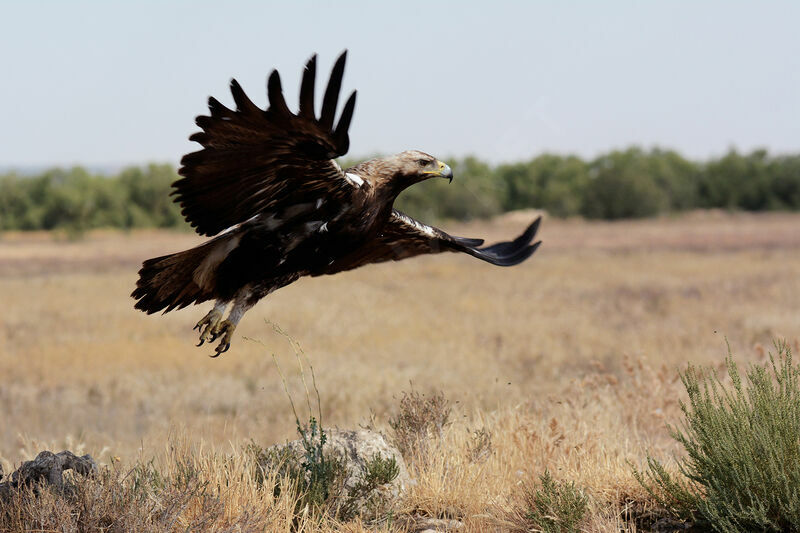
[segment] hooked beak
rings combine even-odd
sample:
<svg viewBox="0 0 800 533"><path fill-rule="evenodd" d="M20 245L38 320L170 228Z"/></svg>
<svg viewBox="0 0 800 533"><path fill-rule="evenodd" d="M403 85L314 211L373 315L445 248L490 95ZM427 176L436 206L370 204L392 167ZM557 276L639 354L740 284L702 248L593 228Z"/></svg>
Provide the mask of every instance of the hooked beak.
<svg viewBox="0 0 800 533"><path fill-rule="evenodd" d="M442 165L440 172L441 177L448 179L450 183L452 182L453 178L453 173L451 168L446 164L439 162L440 165Z"/></svg>
<svg viewBox="0 0 800 533"><path fill-rule="evenodd" d="M437 160L434 164L437 166L437 170L429 171L424 171L423 174L427 174L431 177L441 177L449 180L451 183L453 179L453 173L451 168L446 164L442 162Z"/></svg>

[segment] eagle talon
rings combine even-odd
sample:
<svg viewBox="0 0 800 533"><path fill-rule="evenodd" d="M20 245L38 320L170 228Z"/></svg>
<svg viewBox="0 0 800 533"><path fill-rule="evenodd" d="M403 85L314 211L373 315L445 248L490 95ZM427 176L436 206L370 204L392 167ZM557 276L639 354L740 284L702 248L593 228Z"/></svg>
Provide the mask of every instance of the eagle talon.
<svg viewBox="0 0 800 533"><path fill-rule="evenodd" d="M217 338L221 339L218 345L215 349L215 354L209 356L215 358L229 350L232 338L236 325L228 320L224 320L219 322L212 332L209 342L214 342Z"/></svg>
<svg viewBox="0 0 800 533"><path fill-rule="evenodd" d="M218 357L222 354L226 352L227 352L230 347L230 343L226 343L224 344L220 344L215 350L215 354L208 356L212 358L216 358Z"/></svg>
<svg viewBox="0 0 800 533"><path fill-rule="evenodd" d="M212 309L209 313L204 316L195 326L192 330L199 330L200 332L198 347L203 345L206 342L212 342L217 337L214 333L219 326L222 319L222 313L216 309Z"/></svg>

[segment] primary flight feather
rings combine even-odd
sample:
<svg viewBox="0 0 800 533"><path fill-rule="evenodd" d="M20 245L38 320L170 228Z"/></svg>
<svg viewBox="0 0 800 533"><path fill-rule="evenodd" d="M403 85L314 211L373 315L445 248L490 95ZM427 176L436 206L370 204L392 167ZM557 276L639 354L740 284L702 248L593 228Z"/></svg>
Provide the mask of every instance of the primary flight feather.
<svg viewBox="0 0 800 533"><path fill-rule="evenodd" d="M393 209L393 202L406 187L433 177L453 179L451 168L428 154L414 150L364 162L343 171L334 160L349 150L348 131L355 107L356 91L349 95L339 119L335 120L347 52L336 59L318 117L314 109L316 55L308 61L301 82L299 112L291 113L284 99L277 70L268 79L269 108L264 112L249 99L235 79L230 82L236 110L228 109L213 97L209 99L209 116L197 116L196 123L203 130L189 137L203 148L183 157L173 193L183 215L199 234L214 237L194 248L144 261L133 297L137 300L135 307L148 313L165 312L214 299L214 308L195 325L200 332L200 345L220 339L214 357L228 350L236 326L248 309L268 294L304 276L331 274L374 263L448 251L463 252L495 265L513 266L527 259L541 243L531 243L540 223L539 217L515 240L480 248L484 240L451 236ZM223 321L223 312L232 303L230 313Z"/></svg>

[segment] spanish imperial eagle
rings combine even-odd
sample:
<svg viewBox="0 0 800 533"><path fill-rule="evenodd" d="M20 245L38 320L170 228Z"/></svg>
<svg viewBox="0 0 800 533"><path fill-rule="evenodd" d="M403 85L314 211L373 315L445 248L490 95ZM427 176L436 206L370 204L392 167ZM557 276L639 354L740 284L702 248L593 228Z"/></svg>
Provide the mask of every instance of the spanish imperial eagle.
<svg viewBox="0 0 800 533"><path fill-rule="evenodd" d="M196 123L203 130L189 137L203 148L184 156L172 194L181 207L183 216L199 234L214 237L194 248L144 261L133 297L137 300L135 307L149 314L214 300L214 308L197 323L200 345L220 339L214 357L229 349L234 330L246 311L266 295L305 276L319 276L353 269L368 264L448 251L466 253L495 265L512 266L526 260L541 242L531 243L541 219L537 218L517 239L480 248L484 240L456 237L422 223L393 208L393 202L405 188L433 177L453 180L450 166L421 151L410 150L385 158L371 159L343 171L334 159L349 151L348 131L356 102L356 91L349 96L337 123L335 117L347 51L334 64L318 118L314 110L316 55L307 62L302 78L298 114L291 113L284 99L278 72L273 70L267 84L269 107L265 112L254 104L234 79L230 85L236 109L230 110L213 97L209 98L210 116L197 116ZM225 320L222 315L230 303L233 307Z"/></svg>

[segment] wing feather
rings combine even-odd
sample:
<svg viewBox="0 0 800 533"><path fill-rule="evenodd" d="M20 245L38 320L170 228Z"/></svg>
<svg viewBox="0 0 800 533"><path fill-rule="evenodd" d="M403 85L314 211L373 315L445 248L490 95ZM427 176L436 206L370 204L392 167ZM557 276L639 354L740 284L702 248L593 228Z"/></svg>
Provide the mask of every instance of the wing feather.
<svg viewBox="0 0 800 533"><path fill-rule="evenodd" d="M313 120L315 116L314 109L314 105L316 66L316 53L310 59L306 65L301 84L299 116Z"/></svg>
<svg viewBox="0 0 800 533"><path fill-rule="evenodd" d="M348 131L355 105L355 91L347 100L338 124L334 126L337 103L341 87L346 57L346 51L336 61L324 96L320 119L314 116L314 88L316 72L316 55L310 58L303 73L298 114L290 112L283 95L281 81L277 71L272 71L267 83L269 106L266 112L255 105L235 79L229 85L237 109L231 110L213 97L208 100L209 116L197 116L196 123L203 130L193 134L190 139L199 143L202 149L183 156L179 173L182 177L173 184L175 200L181 205L183 217L202 235L213 235L259 213L280 210L293 204L312 201L319 197L343 195L347 188L343 173L332 159L345 154L349 147Z"/></svg>
<svg viewBox="0 0 800 533"><path fill-rule="evenodd" d="M347 52L345 50L337 60L332 70L331 76L324 96L320 118L320 126L326 129L330 129L333 125L335 113L342 81Z"/></svg>
<svg viewBox="0 0 800 533"><path fill-rule="evenodd" d="M360 267L366 264L400 260L424 254L434 254L444 252L462 252L497 266L512 266L520 263L532 255L542 242L531 243L540 225L541 217L537 217L520 236L511 241L497 243L483 248L478 247L484 243L483 239L468 238L452 236L437 228L424 224L397 210L393 210L392 215L383 230L377 238L360 249L334 262L323 272L317 274L331 274Z"/></svg>

